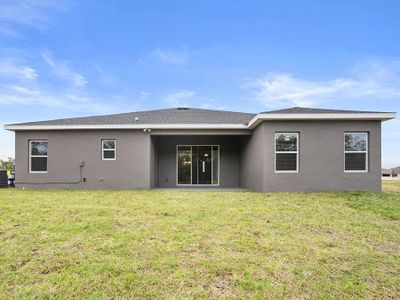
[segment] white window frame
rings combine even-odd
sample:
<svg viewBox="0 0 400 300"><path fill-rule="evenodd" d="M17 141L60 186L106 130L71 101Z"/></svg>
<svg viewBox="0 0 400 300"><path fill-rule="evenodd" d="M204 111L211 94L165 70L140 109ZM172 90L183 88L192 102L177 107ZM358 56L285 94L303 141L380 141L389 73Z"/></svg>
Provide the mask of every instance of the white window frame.
<svg viewBox="0 0 400 300"><path fill-rule="evenodd" d="M32 142L46 142L48 148L48 140L42 139L32 139L34 140L29 140L29 163L28 161L29 169L29 173L36 174L47 174L48 172L48 154L46 155L32 155ZM34 171L30 168L32 168L32 158L33 158L36 157L47 158L46 167L46 171Z"/></svg>
<svg viewBox="0 0 400 300"><path fill-rule="evenodd" d="M176 145L176 186L220 186L220 145L180 145ZM190 183L186 184L178 183L178 160L179 162L178 153L179 147L190 147L191 151L191 161L193 161L193 155L192 148L197 146L210 146L211 148L211 155L213 155L213 147L216 146L218 149L217 156L218 154L218 182L215 184L213 184L214 175L213 174L213 156L211 158L211 184L193 184L193 178L192 173L193 171L191 167L191 178Z"/></svg>
<svg viewBox="0 0 400 300"><path fill-rule="evenodd" d="M350 132L344 132L343 140L344 158L343 165L345 174L346 173L367 173L369 169L369 133L367 132L354 132L348 131ZM350 151L346 150L346 142L345 138L347 134L362 134L366 135L366 150L364 151ZM346 170L346 158L345 158L347 153L365 153L366 157L365 170Z"/></svg>
<svg viewBox="0 0 400 300"><path fill-rule="evenodd" d="M274 172L277 173L299 173L299 132L275 132L274 135ZM282 135L289 134L295 134L296 136L296 147L297 151L277 151L276 148L276 142L277 136L284 134ZM277 154L296 154L296 170L278 170L276 169L277 159Z"/></svg>
<svg viewBox="0 0 400 300"><path fill-rule="evenodd" d="M101 140L102 156L102 160L116 160L117 156L117 144L116 139L103 139ZM108 149L104 148L104 142L110 142L110 141L114 142L114 149ZM105 158L104 155L104 151L114 151L114 158Z"/></svg>

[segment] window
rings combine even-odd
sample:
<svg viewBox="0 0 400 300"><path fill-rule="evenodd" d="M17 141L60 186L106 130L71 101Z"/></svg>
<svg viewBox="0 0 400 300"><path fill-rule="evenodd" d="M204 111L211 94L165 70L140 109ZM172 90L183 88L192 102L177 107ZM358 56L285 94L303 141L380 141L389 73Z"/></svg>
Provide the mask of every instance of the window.
<svg viewBox="0 0 400 300"><path fill-rule="evenodd" d="M47 140L30 140L29 143L29 172L32 173L47 173L48 148L48 144Z"/></svg>
<svg viewBox="0 0 400 300"><path fill-rule="evenodd" d="M102 140L102 160L115 160L116 158L116 141L114 140Z"/></svg>
<svg viewBox="0 0 400 300"><path fill-rule="evenodd" d="M353 133L345 133L344 143L345 161L345 172L367 172L368 168L368 134L365 132L355 132Z"/></svg>
<svg viewBox="0 0 400 300"><path fill-rule="evenodd" d="M299 133L275 133L275 172L279 173L290 172L298 172L298 151Z"/></svg>

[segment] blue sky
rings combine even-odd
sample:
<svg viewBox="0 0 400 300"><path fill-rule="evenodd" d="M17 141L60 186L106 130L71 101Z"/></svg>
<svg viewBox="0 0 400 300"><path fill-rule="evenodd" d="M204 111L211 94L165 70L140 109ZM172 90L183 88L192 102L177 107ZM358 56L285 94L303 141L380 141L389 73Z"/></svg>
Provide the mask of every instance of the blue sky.
<svg viewBox="0 0 400 300"><path fill-rule="evenodd" d="M87 115L102 114L180 106L188 106L254 112L293 106L303 106L400 112L400 1L339 1L251 1L212 1L204 0L158 1L30 0L0 0L0 124ZM400 165L400 120L383 123L383 166ZM0 130L0 159L14 155L13 133Z"/></svg>

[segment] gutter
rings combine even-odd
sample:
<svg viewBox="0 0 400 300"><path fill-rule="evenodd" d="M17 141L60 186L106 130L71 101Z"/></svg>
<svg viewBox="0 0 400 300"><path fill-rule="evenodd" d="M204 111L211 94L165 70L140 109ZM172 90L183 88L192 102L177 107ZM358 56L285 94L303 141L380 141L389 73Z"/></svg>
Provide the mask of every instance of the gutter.
<svg viewBox="0 0 400 300"><path fill-rule="evenodd" d="M189 129L248 129L248 126L245 124L123 124L101 125L24 125L12 124L10 125L4 125L4 129L12 131L51 130L87 130L93 129L97 130L102 129L120 129L124 130L141 129L178 129L182 130Z"/></svg>
<svg viewBox="0 0 400 300"><path fill-rule="evenodd" d="M263 121L299 121L303 120L316 121L345 120L369 120L384 121L396 118L396 112L385 112L383 113L348 113L344 114L336 113L329 113L307 114L286 114L262 113L257 115L249 122L248 127L249 129L253 129Z"/></svg>

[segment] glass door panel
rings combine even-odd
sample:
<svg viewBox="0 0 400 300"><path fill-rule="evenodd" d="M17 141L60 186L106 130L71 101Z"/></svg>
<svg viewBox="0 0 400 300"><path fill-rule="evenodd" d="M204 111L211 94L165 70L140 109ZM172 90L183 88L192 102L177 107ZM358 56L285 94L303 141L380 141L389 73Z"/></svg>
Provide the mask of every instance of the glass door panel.
<svg viewBox="0 0 400 300"><path fill-rule="evenodd" d="M219 182L219 146L212 146L212 184L218 184Z"/></svg>
<svg viewBox="0 0 400 300"><path fill-rule="evenodd" d="M198 147L196 146L192 146L192 184L197 184L198 180Z"/></svg>
<svg viewBox="0 0 400 300"><path fill-rule="evenodd" d="M192 153L191 148L190 146L186 146L182 147L178 147L178 152L177 156L178 160L178 184L191 184L191 151Z"/></svg>
<svg viewBox="0 0 400 300"><path fill-rule="evenodd" d="M198 159L199 167L198 180L198 184L211 184L211 175L212 171L211 166L211 146L198 146Z"/></svg>

